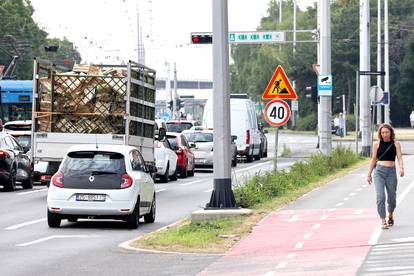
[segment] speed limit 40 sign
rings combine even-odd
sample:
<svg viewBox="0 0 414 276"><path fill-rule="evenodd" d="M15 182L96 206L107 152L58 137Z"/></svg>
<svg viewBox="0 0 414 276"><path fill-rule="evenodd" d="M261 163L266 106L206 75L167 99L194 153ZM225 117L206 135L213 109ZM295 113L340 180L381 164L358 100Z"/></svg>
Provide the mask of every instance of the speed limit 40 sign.
<svg viewBox="0 0 414 276"><path fill-rule="evenodd" d="M269 102L268 102L264 110L264 115L267 122L272 126L281 126L285 124L289 119L291 115L291 111L289 106L288 103L282 100L278 99L275 99Z"/></svg>

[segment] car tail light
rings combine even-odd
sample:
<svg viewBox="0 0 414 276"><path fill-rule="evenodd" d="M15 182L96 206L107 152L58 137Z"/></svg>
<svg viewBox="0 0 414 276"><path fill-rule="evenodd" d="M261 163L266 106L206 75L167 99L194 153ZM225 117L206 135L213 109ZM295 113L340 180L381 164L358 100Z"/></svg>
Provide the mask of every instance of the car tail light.
<svg viewBox="0 0 414 276"><path fill-rule="evenodd" d="M49 175L41 175L40 178L41 181L46 181L51 180L51 176Z"/></svg>
<svg viewBox="0 0 414 276"><path fill-rule="evenodd" d="M0 151L0 158L5 157L3 158L8 158L9 156L8 152L1 150Z"/></svg>
<svg viewBox="0 0 414 276"><path fill-rule="evenodd" d="M63 172L60 171L58 172L52 176L51 181L54 186L58 187L63 188L63 179L64 175Z"/></svg>
<svg viewBox="0 0 414 276"><path fill-rule="evenodd" d="M250 144L250 130L246 130L246 144Z"/></svg>
<svg viewBox="0 0 414 276"><path fill-rule="evenodd" d="M122 180L120 188L122 189L131 187L133 183L133 179L126 173L122 175Z"/></svg>

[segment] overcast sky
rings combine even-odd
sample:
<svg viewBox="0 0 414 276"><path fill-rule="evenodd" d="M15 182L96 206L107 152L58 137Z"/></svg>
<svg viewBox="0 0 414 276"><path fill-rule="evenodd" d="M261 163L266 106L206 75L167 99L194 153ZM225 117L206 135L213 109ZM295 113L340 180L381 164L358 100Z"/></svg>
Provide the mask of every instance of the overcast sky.
<svg viewBox="0 0 414 276"><path fill-rule="evenodd" d="M145 48L145 64L157 71L157 77L166 77L166 62L171 64L171 76L173 69L173 64L176 63L178 79L212 79L212 45L195 46L190 44L190 32L212 32L212 0L206 0L42 0L30 0L35 10L34 19L51 37L66 38L75 43L85 62L118 64L123 61L131 60L138 61L137 46L137 10L139 10L141 33ZM268 0L229 0L229 31L254 31L260 23L260 19L267 14ZM301 7L312 4L315 0L297 0Z"/></svg>

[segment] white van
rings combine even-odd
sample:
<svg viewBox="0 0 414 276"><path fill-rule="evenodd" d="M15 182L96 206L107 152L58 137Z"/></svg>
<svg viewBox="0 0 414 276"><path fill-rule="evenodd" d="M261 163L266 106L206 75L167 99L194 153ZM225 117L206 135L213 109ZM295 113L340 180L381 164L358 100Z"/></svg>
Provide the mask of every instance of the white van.
<svg viewBox="0 0 414 276"><path fill-rule="evenodd" d="M238 155L246 157L247 162L252 162L254 157L255 160L259 160L261 156L260 147L261 140L260 139L260 135L254 103L244 94L232 94L230 100L231 126L231 135L236 135L237 138L236 142ZM213 128L213 100L209 99L205 105L202 126L208 128Z"/></svg>

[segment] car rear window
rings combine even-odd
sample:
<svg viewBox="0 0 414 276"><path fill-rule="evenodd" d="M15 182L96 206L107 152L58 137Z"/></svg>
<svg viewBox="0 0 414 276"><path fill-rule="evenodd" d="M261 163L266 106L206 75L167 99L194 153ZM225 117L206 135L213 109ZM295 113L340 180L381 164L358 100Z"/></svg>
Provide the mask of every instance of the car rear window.
<svg viewBox="0 0 414 276"><path fill-rule="evenodd" d="M173 148L174 149L178 147L176 137L174 136L168 136L167 139L171 146L171 148Z"/></svg>
<svg viewBox="0 0 414 276"><path fill-rule="evenodd" d="M7 124L9 125L4 125L4 129L12 131L31 131L31 124Z"/></svg>
<svg viewBox="0 0 414 276"><path fill-rule="evenodd" d="M23 147L28 146L30 147L31 141L31 136L25 135L20 136L16 137L16 139L21 146Z"/></svg>
<svg viewBox="0 0 414 276"><path fill-rule="evenodd" d="M172 123L171 121L171 123L167 123L167 127L169 132L176 132L180 133L184 130L187 130L194 126L193 125L192 123L184 122L181 123L177 122Z"/></svg>
<svg viewBox="0 0 414 276"><path fill-rule="evenodd" d="M193 133L185 133L184 135L190 143L191 142L213 142L213 134L211 133L207 133L195 132Z"/></svg>
<svg viewBox="0 0 414 276"><path fill-rule="evenodd" d="M78 152L71 152L63 162L61 170L64 175L63 180L65 188L100 189L116 189L120 187L122 176L126 171L124 154L112 152L90 151L80 151ZM93 176L93 181L91 181L91 176Z"/></svg>

